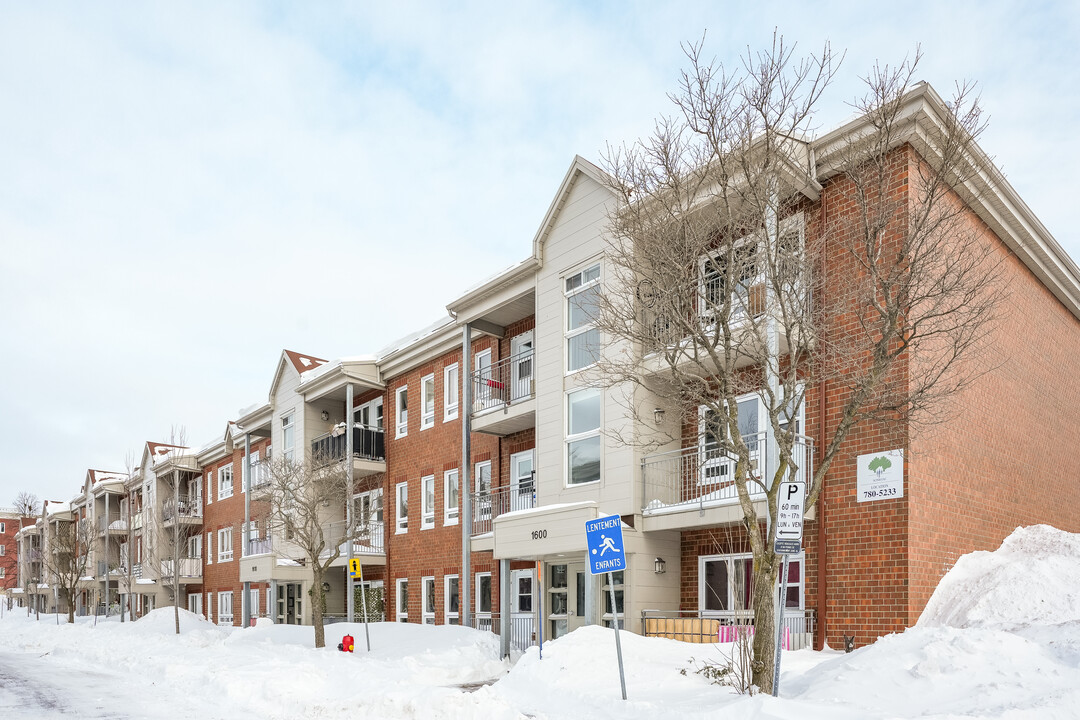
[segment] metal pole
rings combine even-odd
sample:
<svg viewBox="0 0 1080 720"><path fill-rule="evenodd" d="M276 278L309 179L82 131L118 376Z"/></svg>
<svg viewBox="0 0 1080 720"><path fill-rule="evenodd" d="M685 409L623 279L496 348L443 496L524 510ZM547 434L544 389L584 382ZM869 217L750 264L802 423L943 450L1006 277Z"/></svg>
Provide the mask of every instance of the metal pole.
<svg viewBox="0 0 1080 720"><path fill-rule="evenodd" d="M608 575L609 589L612 608L613 626L615 634L622 698L624 701L627 699L624 668L619 631L618 612L614 587L613 573L609 571Z"/></svg>
<svg viewBox="0 0 1080 720"><path fill-rule="evenodd" d="M543 655L543 635L544 623L543 598L542 561L537 561L536 566L537 585L535 591L537 598L537 620L539 652L539 658L542 659Z"/></svg>
<svg viewBox="0 0 1080 720"><path fill-rule="evenodd" d="M353 536L355 532L354 524L357 520L353 515L353 495L355 491L353 483L353 454L355 449L353 445L354 411L353 410L354 400L353 383L347 383L346 388L346 463L347 486L346 501L347 563L345 568L351 568L351 562L354 556ZM347 593L346 604L348 622L353 623L355 619L355 582L351 572L347 572ZM365 631L366 629L366 611L365 613Z"/></svg>
<svg viewBox="0 0 1080 720"><path fill-rule="evenodd" d="M511 622L510 618L511 612L511 572L509 559L499 559L499 601L500 635L501 657L509 657L511 650Z"/></svg>
<svg viewBox="0 0 1080 720"><path fill-rule="evenodd" d="M241 555L245 558L250 552L250 497L252 489L252 473L250 433L245 433L244 440L244 450L245 454L244 463L245 490L244 495L244 518ZM251 626L252 609L251 604L251 582L246 580L243 584L243 598L242 607L243 611L242 624L245 628Z"/></svg>
<svg viewBox="0 0 1080 720"><path fill-rule="evenodd" d="M363 576L362 563L359 566L361 588L362 590L361 599L362 601L363 619L367 651L370 653L371 648L368 621L368 615L366 601L366 592L363 587Z"/></svg>
<svg viewBox="0 0 1080 720"><path fill-rule="evenodd" d="M459 410L462 430L462 456L460 473L459 502L462 527L462 578L471 579L471 529L472 524L471 461L471 409L472 403L471 358L471 326L467 323L463 326L462 339L462 357L458 375L461 383ZM472 626L470 582L460 583L461 590L461 610L462 626Z"/></svg>
<svg viewBox="0 0 1080 720"><path fill-rule="evenodd" d="M784 611L786 604L786 598L789 555L785 553L783 557L781 585L779 604L779 611L777 615L777 623L778 627L777 632L772 695L778 697L780 674L781 656L783 629Z"/></svg>

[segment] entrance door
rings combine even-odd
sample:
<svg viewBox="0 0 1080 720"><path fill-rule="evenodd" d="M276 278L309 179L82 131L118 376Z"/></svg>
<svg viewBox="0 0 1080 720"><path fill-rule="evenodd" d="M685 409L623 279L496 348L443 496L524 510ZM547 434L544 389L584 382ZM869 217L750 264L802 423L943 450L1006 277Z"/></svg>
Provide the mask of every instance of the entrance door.
<svg viewBox="0 0 1080 720"><path fill-rule="evenodd" d="M585 584L588 580L585 563L577 563L557 563L549 564L547 570L548 585L547 590L548 603L546 608L547 614L549 638L556 639L586 624Z"/></svg>
<svg viewBox="0 0 1080 720"><path fill-rule="evenodd" d="M533 393L533 333L529 331L511 339L512 372L511 383L511 401L530 397Z"/></svg>
<svg viewBox="0 0 1080 720"><path fill-rule="evenodd" d="M300 583L282 583L277 586L277 624L302 624L302 595Z"/></svg>
<svg viewBox="0 0 1080 720"><path fill-rule="evenodd" d="M533 451L529 450L524 452L513 454L510 459L510 482L511 486L510 501L510 511L533 508L535 504L535 493L533 463Z"/></svg>
<svg viewBox="0 0 1080 720"><path fill-rule="evenodd" d="M534 569L516 570L511 572L511 643L520 650L524 650L534 644L534 610L535 606L534 597Z"/></svg>

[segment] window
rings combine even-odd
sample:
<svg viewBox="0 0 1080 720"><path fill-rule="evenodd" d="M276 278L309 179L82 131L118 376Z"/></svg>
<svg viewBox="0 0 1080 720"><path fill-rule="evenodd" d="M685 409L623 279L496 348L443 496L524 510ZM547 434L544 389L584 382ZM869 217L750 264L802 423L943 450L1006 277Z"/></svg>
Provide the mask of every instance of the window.
<svg viewBox="0 0 1080 720"><path fill-rule="evenodd" d="M425 429L433 427L435 420L435 378L433 373L422 378L421 383L421 394L422 412L420 428Z"/></svg>
<svg viewBox="0 0 1080 720"><path fill-rule="evenodd" d="M408 580L405 578L399 578L396 582L396 591L395 595L396 603L396 616L398 622L408 622Z"/></svg>
<svg viewBox="0 0 1080 720"><path fill-rule="evenodd" d="M206 489L206 497L205 504L207 505L212 504L213 488L213 470L207 472L204 485Z"/></svg>
<svg viewBox="0 0 1080 720"><path fill-rule="evenodd" d="M281 418L282 442L282 456L286 462L291 462L294 456L295 436L295 429L294 424L295 414L291 412Z"/></svg>
<svg viewBox="0 0 1080 720"><path fill-rule="evenodd" d="M260 458L258 450L253 450L250 454L250 459L244 465L244 472L248 473L248 477L245 478L244 487L245 492L252 487L257 487L263 484L264 480L265 468L260 463Z"/></svg>
<svg viewBox="0 0 1080 720"><path fill-rule="evenodd" d="M249 589L248 600L248 618L254 618L259 617L259 589Z"/></svg>
<svg viewBox="0 0 1080 720"><path fill-rule="evenodd" d="M218 530L218 562L226 562L233 560L232 535L232 527Z"/></svg>
<svg viewBox="0 0 1080 720"><path fill-rule="evenodd" d="M213 594L212 592L206 592L206 616L207 620L212 622Z"/></svg>
<svg viewBox="0 0 1080 720"><path fill-rule="evenodd" d="M601 465L601 391L597 389L583 389L567 393L567 484L574 485L598 481L600 477Z"/></svg>
<svg viewBox="0 0 1080 720"><path fill-rule="evenodd" d="M422 515L421 530L435 527L435 475L421 477L421 487Z"/></svg>
<svg viewBox="0 0 1080 720"><path fill-rule="evenodd" d="M232 601L233 595L232 591L218 592L218 616L217 625L226 625L231 626L233 622Z"/></svg>
<svg viewBox="0 0 1080 720"><path fill-rule="evenodd" d="M727 430L723 417L718 421L714 412L705 405L699 408L699 451L701 458L701 474L698 485L718 483L729 483L733 479L737 458L734 454L728 451ZM737 401L738 425L740 435L748 447L751 463L755 464L759 458L759 442L764 440L764 431L765 413L760 398L755 394L740 397ZM755 472L753 466L749 472Z"/></svg>
<svg viewBox="0 0 1080 720"><path fill-rule="evenodd" d="M407 499L408 491L407 482L403 482L396 485L396 500L395 504L396 522L396 534L406 533L408 528L408 516Z"/></svg>
<svg viewBox="0 0 1080 720"><path fill-rule="evenodd" d="M435 578L432 576L422 578L422 622L425 624L435 624Z"/></svg>
<svg viewBox="0 0 1080 720"><path fill-rule="evenodd" d="M459 391L458 365L455 363L444 368L444 422L456 419L458 415Z"/></svg>
<svg viewBox="0 0 1080 720"><path fill-rule="evenodd" d="M201 510L202 504L202 477L200 476L189 480L188 485L188 493L192 506L196 510Z"/></svg>
<svg viewBox="0 0 1080 720"><path fill-rule="evenodd" d="M457 469L444 472L444 525L454 525L458 523L459 511L459 473Z"/></svg>
<svg viewBox="0 0 1080 720"><path fill-rule="evenodd" d="M381 487L372 490L354 495L354 516L359 529L369 528L373 533L378 532L381 536L381 530L383 519L383 491Z"/></svg>
<svg viewBox="0 0 1080 720"><path fill-rule="evenodd" d="M4 522L0 522L0 534L5 533L6 531L6 525Z"/></svg>
<svg viewBox="0 0 1080 720"><path fill-rule="evenodd" d="M568 630L568 566L564 564L550 565L548 573L549 591L549 600L550 638L556 639L566 634Z"/></svg>
<svg viewBox="0 0 1080 720"><path fill-rule="evenodd" d="M221 500L232 496L233 492L233 466L230 464L218 469L218 499Z"/></svg>
<svg viewBox="0 0 1080 720"><path fill-rule="evenodd" d="M474 472L475 511L473 520L490 520L492 516L491 475L491 461L485 461L474 464Z"/></svg>
<svg viewBox="0 0 1080 720"><path fill-rule="evenodd" d="M201 535L196 535L189 538L187 545L187 557L191 558L202 559L202 539Z"/></svg>
<svg viewBox="0 0 1080 720"><path fill-rule="evenodd" d="M728 555L726 556L703 556L699 558L699 610L704 613L721 614L743 617L750 612L752 581L752 555Z"/></svg>
<svg viewBox="0 0 1080 720"><path fill-rule="evenodd" d="M593 364L600 349L599 331L593 326L593 318L597 309L596 303L599 290L600 264L598 263L565 279L565 293L567 301L567 322L566 329L567 359L567 372L573 372Z"/></svg>
<svg viewBox="0 0 1080 720"><path fill-rule="evenodd" d="M535 504L535 491L533 461L533 451L529 450L520 453L516 453L510 456L510 488L509 509L513 511L532 508Z"/></svg>
<svg viewBox="0 0 1080 720"><path fill-rule="evenodd" d="M213 550L212 536L212 532L207 531L206 536L206 564L212 564ZM208 602L208 608L209 606L209 600Z"/></svg>
<svg viewBox="0 0 1080 720"><path fill-rule="evenodd" d="M444 622L448 625L459 625L459 579L457 575L449 575L444 577L444 593L445 603L444 614L445 618Z"/></svg>
<svg viewBox="0 0 1080 720"><path fill-rule="evenodd" d="M2 556L6 555L6 546L4 545L0 545L0 556Z"/></svg>
<svg viewBox="0 0 1080 720"><path fill-rule="evenodd" d="M727 307L731 322L737 321L749 315L755 318L764 311L765 288L764 279L759 271L759 240L753 236L738 242L735 247L722 250L702 258L700 268L699 315L710 321ZM730 289L727 281L729 277L733 280Z"/></svg>
<svg viewBox="0 0 1080 720"><path fill-rule="evenodd" d="M625 591L624 576L623 570L612 573L603 574L603 585L602 592L604 600L604 613L603 626L608 627L613 627L612 604L612 589L614 589L615 603L615 610L618 615L619 626L621 630L625 625L624 602Z"/></svg>
<svg viewBox="0 0 1080 720"><path fill-rule="evenodd" d="M396 398L396 437L402 437L407 435L407 385L397 389L395 396Z"/></svg>
<svg viewBox="0 0 1080 720"><path fill-rule="evenodd" d="M202 614L202 594L188 594L188 610L193 613L200 615Z"/></svg>

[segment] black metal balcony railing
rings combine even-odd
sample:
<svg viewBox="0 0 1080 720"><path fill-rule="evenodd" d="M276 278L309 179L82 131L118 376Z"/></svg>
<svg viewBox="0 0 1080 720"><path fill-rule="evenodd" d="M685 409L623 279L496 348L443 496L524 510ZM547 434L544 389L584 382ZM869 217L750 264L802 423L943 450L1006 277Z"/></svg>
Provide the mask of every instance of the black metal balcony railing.
<svg viewBox="0 0 1080 720"><path fill-rule="evenodd" d="M383 429L365 426L353 426L353 457L363 459L377 461L385 460L385 438ZM346 451L346 436L343 432L339 434L330 433L319 437L312 441L311 448L312 457L317 463L326 464L344 459Z"/></svg>
<svg viewBox="0 0 1080 720"><path fill-rule="evenodd" d="M643 512L647 514L710 505L716 505L737 502L738 496L735 478L737 458L714 442L646 457L642 460L643 500ZM765 432L742 436L750 452L749 477L755 480L747 484L752 498L764 497L765 491L759 481L767 486L778 466L779 456L775 443ZM792 460L797 467L796 480L803 481L812 476L812 439L797 435L792 451Z"/></svg>
<svg viewBox="0 0 1080 720"><path fill-rule="evenodd" d="M478 535L491 532L493 519L511 511L530 509L536 506L535 473L528 481L520 483L514 486L497 488L472 495L472 535Z"/></svg>
<svg viewBox="0 0 1080 720"><path fill-rule="evenodd" d="M495 408L500 408L520 400L533 397L535 391L533 367L534 363L533 350L528 350L499 361L489 366L477 370L472 373L473 393L472 413L480 413Z"/></svg>
<svg viewBox="0 0 1080 720"><path fill-rule="evenodd" d="M182 494L175 498L169 497L164 501L162 515L164 521L169 521L178 516L181 518L201 518L202 510L201 498L198 496L189 496L186 494Z"/></svg>

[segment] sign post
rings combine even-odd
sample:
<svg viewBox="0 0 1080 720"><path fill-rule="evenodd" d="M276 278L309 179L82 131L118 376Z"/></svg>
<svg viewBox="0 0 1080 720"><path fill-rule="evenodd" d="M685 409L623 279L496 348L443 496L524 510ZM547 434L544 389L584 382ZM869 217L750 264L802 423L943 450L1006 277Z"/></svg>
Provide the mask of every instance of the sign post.
<svg viewBox="0 0 1080 720"><path fill-rule="evenodd" d="M606 516L585 522L588 564L590 575L608 574L608 580L619 669L622 699L627 700L624 669L619 632L619 620L614 587L613 572L624 571L626 567L621 521L620 516Z"/></svg>
<svg viewBox="0 0 1080 720"><path fill-rule="evenodd" d="M362 609L364 617L364 625L367 650L370 654L370 637L368 625L368 615L366 603L366 592L363 585L362 565L359 558L349 558L349 578L359 578L362 598ZM352 622L354 619L350 617L348 622Z"/></svg>
<svg viewBox="0 0 1080 720"><path fill-rule="evenodd" d="M781 482L777 498L777 517L774 536L774 553L783 555L777 622L777 633L772 693L774 697L778 696L782 647L784 611L786 606L789 555L800 553L803 534L803 522L805 495L805 482Z"/></svg>

